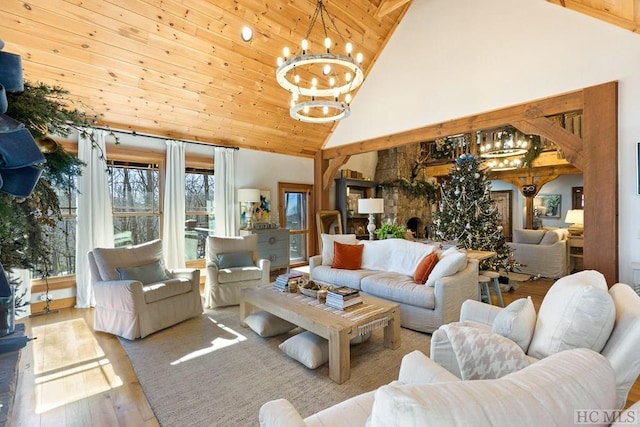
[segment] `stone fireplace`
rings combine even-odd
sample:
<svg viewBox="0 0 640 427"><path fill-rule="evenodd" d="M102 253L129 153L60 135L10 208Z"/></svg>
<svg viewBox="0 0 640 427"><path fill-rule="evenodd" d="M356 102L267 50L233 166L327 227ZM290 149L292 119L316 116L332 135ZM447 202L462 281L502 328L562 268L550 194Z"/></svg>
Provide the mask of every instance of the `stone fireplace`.
<svg viewBox="0 0 640 427"><path fill-rule="evenodd" d="M375 177L375 181L384 186L378 197L383 197L385 201L385 212L382 218L382 222L393 221L398 225L403 225L414 232L415 238L422 239L430 237L432 207L424 196L414 197L399 184L398 180L405 179L409 181L416 180L429 180L425 173L425 168L421 167L420 159L424 157L425 147L421 144L410 144L405 146L379 151Z"/></svg>

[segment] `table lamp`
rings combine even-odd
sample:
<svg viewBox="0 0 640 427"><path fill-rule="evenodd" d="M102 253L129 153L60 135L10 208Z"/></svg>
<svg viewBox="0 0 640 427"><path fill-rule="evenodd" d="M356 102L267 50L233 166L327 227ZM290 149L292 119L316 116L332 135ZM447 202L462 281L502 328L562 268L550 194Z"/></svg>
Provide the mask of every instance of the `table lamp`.
<svg viewBox="0 0 640 427"><path fill-rule="evenodd" d="M380 213L384 213L384 199L380 198L370 198L366 199L358 199L358 213L363 214L369 214L368 218L368 222L367 229L369 233L369 240L374 240L374 233L376 228L374 215Z"/></svg>
<svg viewBox="0 0 640 427"><path fill-rule="evenodd" d="M573 236L579 236L583 234L584 226L583 227L584 219L584 211L581 209L573 209L568 211L564 222L572 225L568 227L569 234Z"/></svg>

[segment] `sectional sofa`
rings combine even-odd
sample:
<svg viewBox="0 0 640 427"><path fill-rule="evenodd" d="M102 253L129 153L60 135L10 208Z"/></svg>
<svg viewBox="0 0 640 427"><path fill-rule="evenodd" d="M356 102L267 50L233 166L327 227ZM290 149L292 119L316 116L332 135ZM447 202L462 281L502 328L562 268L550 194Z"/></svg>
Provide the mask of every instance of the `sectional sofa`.
<svg viewBox="0 0 640 427"><path fill-rule="evenodd" d="M354 235L334 235L322 234L322 254L310 258L310 279L323 283L341 286L348 286L359 290L363 293L398 303L400 308L402 326L414 330L431 333L443 324L458 320L462 303L467 299L477 299L478 275L478 262L455 250L441 251L438 245L432 245L400 239L391 239L371 241L357 241ZM332 267L334 259L334 241L351 245L358 244L363 246L360 268L354 269L344 269ZM425 284L414 281L415 271L426 255L439 250L440 258Z"/></svg>
<svg viewBox="0 0 640 427"><path fill-rule="evenodd" d="M417 350L403 357L398 380L372 391L355 396L303 419L287 399L278 399L266 403L260 408L259 418L261 427L382 426L489 426L493 427L532 426L609 425L618 427L638 424L639 402L627 410L616 411L615 375L607 359L592 350L583 348L563 351L499 379L462 381Z"/></svg>

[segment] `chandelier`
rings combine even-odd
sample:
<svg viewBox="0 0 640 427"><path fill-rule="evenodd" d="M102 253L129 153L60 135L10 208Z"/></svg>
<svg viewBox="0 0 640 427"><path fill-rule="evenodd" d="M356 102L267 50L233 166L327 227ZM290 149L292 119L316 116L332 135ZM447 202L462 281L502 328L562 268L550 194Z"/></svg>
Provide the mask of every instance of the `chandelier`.
<svg viewBox="0 0 640 427"><path fill-rule="evenodd" d="M492 158L486 162L487 167L493 171L502 171L513 170L519 168L522 164L522 159L519 157L505 157L503 158Z"/></svg>
<svg viewBox="0 0 640 427"><path fill-rule="evenodd" d="M478 140L481 158L499 158L523 155L529 150L529 138L511 126L503 129L486 132L478 132Z"/></svg>
<svg viewBox="0 0 640 427"><path fill-rule="evenodd" d="M300 46L301 53L292 56L288 47L283 48L283 57L277 57L278 67L276 71L276 77L279 84L291 93L290 110L291 117L298 120L311 123L328 123L348 117L350 113L351 92L359 86L364 81L364 75L362 67L362 54L358 53L355 60L352 56L352 43L345 43L345 54L331 53L332 42L328 35L327 30L326 19L330 22L333 28L344 42L333 18L328 12L322 0L317 0L316 8L312 17L308 31ZM311 44L308 40L319 16L324 34L324 50L316 53L310 53Z"/></svg>

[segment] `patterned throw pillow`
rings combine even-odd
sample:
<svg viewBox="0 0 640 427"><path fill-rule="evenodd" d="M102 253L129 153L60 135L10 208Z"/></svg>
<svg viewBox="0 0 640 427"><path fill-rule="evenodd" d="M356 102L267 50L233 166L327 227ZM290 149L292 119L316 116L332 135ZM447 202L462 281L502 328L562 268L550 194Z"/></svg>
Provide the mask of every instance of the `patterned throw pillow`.
<svg viewBox="0 0 640 427"><path fill-rule="evenodd" d="M417 267L414 276L414 282L420 284L424 284L433 270L436 265L438 261L438 256L436 252L432 252L423 258Z"/></svg>
<svg viewBox="0 0 640 427"><path fill-rule="evenodd" d="M340 243L336 241L334 244L334 259L332 264L332 268L354 270L360 269L364 246L359 244L353 245Z"/></svg>

